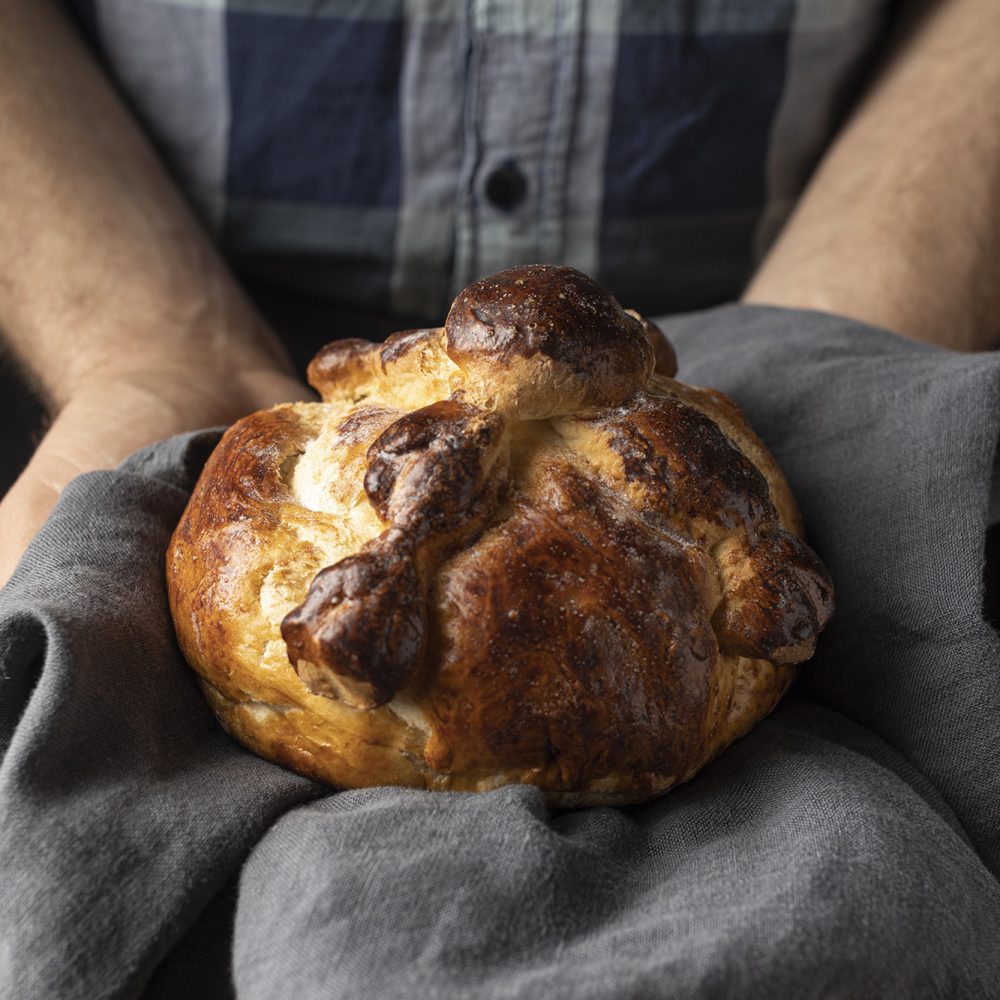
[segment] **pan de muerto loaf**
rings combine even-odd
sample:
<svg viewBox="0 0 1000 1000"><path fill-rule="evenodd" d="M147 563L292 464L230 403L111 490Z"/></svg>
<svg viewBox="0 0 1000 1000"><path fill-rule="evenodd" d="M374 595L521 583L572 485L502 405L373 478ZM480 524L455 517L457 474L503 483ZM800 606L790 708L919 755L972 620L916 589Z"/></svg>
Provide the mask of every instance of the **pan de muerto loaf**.
<svg viewBox="0 0 1000 1000"><path fill-rule="evenodd" d="M257 753L340 787L393 783L436 789L485 790L509 782L535 783L555 805L636 802L685 780L773 709L831 614L833 592L827 572L803 541L797 508L782 475L735 405L721 393L676 382L673 351L656 326L623 309L591 279L568 267L520 266L473 284L455 300L443 328L398 333L381 345L349 339L328 345L311 363L308 377L324 401L284 405L253 414L229 429L204 469L168 552L169 595L179 640L224 728Z"/></svg>

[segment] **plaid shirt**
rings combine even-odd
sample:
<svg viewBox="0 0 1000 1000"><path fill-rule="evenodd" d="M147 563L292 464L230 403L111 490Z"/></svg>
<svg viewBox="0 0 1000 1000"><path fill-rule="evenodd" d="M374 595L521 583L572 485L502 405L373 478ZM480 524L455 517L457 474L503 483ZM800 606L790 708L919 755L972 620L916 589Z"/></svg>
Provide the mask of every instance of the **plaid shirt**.
<svg viewBox="0 0 1000 1000"><path fill-rule="evenodd" d="M891 15L888 0L72 0L79 20L233 264L298 290L323 293L347 302L440 318L451 297L469 281L512 264L531 261L569 263L605 282L623 302L653 314L697 308L735 297L796 199L877 49Z"/></svg>

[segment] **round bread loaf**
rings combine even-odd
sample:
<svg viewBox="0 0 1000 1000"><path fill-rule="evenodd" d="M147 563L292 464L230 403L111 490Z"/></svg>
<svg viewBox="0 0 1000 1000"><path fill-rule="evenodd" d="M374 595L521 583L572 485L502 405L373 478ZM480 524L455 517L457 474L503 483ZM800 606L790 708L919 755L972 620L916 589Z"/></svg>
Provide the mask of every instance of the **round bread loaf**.
<svg viewBox="0 0 1000 1000"><path fill-rule="evenodd" d="M474 283L457 297L443 328L400 332L381 345L351 339L330 344L310 363L309 378L323 402L287 404L249 416L230 428L209 460L170 544L167 567L170 603L180 643L224 728L254 752L339 787L398 784L436 789L483 790L511 782L535 783L554 806L645 801L689 777L774 708L832 612L832 587L825 569L804 542L797 507L774 460L727 396L676 381L673 351L657 327L623 308L591 279L570 268L531 264Z"/></svg>

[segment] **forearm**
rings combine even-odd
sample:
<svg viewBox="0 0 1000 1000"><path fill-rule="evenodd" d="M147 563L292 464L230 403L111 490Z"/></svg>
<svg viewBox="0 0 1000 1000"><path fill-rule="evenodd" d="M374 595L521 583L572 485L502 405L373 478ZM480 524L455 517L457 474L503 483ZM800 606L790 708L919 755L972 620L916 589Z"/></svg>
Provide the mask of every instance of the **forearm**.
<svg viewBox="0 0 1000 1000"><path fill-rule="evenodd" d="M86 379L159 365L234 371L284 368L283 352L246 301L113 90L51 0L7 0L0 23L0 325L22 361L33 371L51 407L61 409Z"/></svg>
<svg viewBox="0 0 1000 1000"><path fill-rule="evenodd" d="M994 0L941 0L914 10L879 75L816 173L788 225L745 292L744 301L818 309L843 314L894 330L913 338L963 350L1000 346L1000 53L1000 5Z"/></svg>
<svg viewBox="0 0 1000 1000"><path fill-rule="evenodd" d="M112 466L138 447L182 431L229 422L250 411L304 396L307 392L292 375L282 349L240 291L127 111L51 0L6 0L0 12L0 328L41 391L54 420L26 469L0 503L0 584L4 581L68 481L81 472Z"/></svg>

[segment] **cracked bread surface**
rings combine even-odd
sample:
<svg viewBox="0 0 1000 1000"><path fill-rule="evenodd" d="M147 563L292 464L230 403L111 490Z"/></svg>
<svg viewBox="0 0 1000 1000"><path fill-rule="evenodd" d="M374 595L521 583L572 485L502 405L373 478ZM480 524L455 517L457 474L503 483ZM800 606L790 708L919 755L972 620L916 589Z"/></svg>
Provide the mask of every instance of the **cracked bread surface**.
<svg viewBox="0 0 1000 1000"><path fill-rule="evenodd" d="M379 345L351 339L326 346L308 373L323 402L289 404L251 415L230 428L205 467L168 550L168 587L177 635L220 721L237 739L260 754L341 788L390 783L435 789L483 790L514 781L539 785L552 805L621 804L649 799L688 778L775 707L832 612L832 587L826 570L804 542L797 508L779 468L733 402L719 392L677 382L673 350L657 327L622 307L592 280L569 268L529 264L477 282L458 296L443 328L406 331Z"/></svg>

